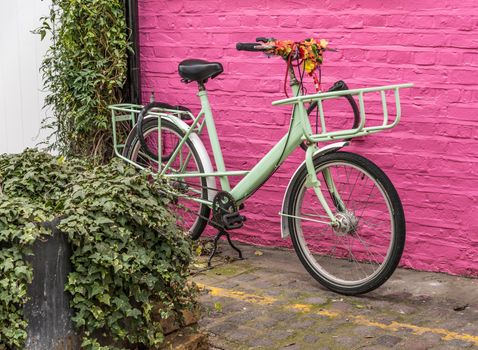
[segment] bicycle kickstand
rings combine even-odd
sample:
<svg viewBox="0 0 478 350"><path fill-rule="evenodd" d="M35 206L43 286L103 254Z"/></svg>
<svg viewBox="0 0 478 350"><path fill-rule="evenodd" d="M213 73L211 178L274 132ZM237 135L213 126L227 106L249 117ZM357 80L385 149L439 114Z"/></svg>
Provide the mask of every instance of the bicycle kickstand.
<svg viewBox="0 0 478 350"><path fill-rule="evenodd" d="M221 236L226 236L227 240L229 244L234 250L238 252L239 258L237 259L242 260L243 260L243 258L242 251L233 244L231 240L230 235L227 231L223 230L220 230L217 234L214 239L214 245L213 250L208 260L208 267L211 267L211 262L217 250L217 245L219 240Z"/></svg>

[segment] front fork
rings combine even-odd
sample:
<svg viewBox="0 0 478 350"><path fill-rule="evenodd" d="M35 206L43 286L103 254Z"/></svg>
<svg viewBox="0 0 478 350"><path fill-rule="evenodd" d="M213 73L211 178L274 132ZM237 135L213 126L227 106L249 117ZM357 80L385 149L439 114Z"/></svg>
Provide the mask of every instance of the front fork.
<svg viewBox="0 0 478 350"><path fill-rule="evenodd" d="M321 182L318 180L313 161L313 155L317 148L315 144L308 147L306 153L306 165L308 173L308 179L307 186L313 188L316 195L319 201L323 207L331 221L330 225L334 227L338 226L338 223L336 217L332 211L325 198L322 192L321 187ZM334 204L338 212L345 211L345 205L340 196L338 192L332 177L329 169L325 169L323 172L324 179Z"/></svg>

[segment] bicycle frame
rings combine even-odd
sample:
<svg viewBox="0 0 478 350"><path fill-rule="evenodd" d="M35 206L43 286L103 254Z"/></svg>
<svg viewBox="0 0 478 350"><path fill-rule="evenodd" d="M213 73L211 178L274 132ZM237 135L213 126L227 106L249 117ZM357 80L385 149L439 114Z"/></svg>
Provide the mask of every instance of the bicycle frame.
<svg viewBox="0 0 478 350"><path fill-rule="evenodd" d="M303 103L293 107L289 130L263 158L249 171L226 171L222 153L213 116L205 89L201 89L198 94L202 106L201 110L188 131L178 145L167 163L161 170L160 174L167 178L207 177L212 176L219 177L222 191L229 191L238 204L242 203L263 184L301 143L306 135L310 135L312 131ZM198 124L203 115L204 120L199 127L199 133L205 124L206 126L217 170L213 173L193 173L167 174L169 166L177 156L186 140ZM311 143L306 154L310 183L331 221L323 223L333 225L336 221L335 217L320 189L321 184L315 173L312 160L313 154L317 149L315 143ZM236 176L244 175L243 179L231 190L228 176ZM295 96L300 96L299 84L295 81L295 77L291 72L292 90ZM324 176L330 192L336 193L332 177L328 173ZM195 198L191 199L211 205L210 202ZM340 197L336 194L337 200L342 203Z"/></svg>
<svg viewBox="0 0 478 350"><path fill-rule="evenodd" d="M245 199L264 183L270 176L297 147L302 141L303 131L301 125L306 125L310 128L307 118L300 118L296 108L293 110L289 132L250 170L228 171L226 170L214 120L207 96L207 92L203 90L198 93L201 103L202 109L192 124L188 133L184 136L171 156L170 160L162 169L160 175L172 178L183 178L199 176L204 177L214 176L219 177L222 190L230 192L238 204L242 203ZM210 139L213 156L216 164L217 172L211 173L193 173L167 174L168 168L189 135L199 123L201 116L205 119L199 126L200 131L205 124ZM239 174L244 176L240 182L231 190L229 180L229 176L238 176ZM293 85L293 90L296 94L299 86Z"/></svg>
<svg viewBox="0 0 478 350"><path fill-rule="evenodd" d="M258 163L250 170L241 170L227 171L224 162L213 115L210 106L206 90L201 85L198 93L201 103L201 110L196 117L192 116L193 122L164 166L158 161L158 174L166 178L211 177L219 177L222 191L229 191L238 204L242 203L272 175L275 171L304 140L309 144L305 159L309 176L308 186L313 188L319 200L331 221L322 223L333 225L336 221L335 217L321 191L321 184L317 177L313 163L314 154L320 153L316 145L319 141L327 141L366 135L394 127L399 122L401 111L398 89L412 86L412 84L403 84L380 87L321 93L314 95L301 96L299 86L293 71L290 71L291 87L295 97L273 102L274 105L287 104L292 104L293 107L288 131ZM183 172L167 173L171 165L192 133L201 133L205 125L206 126L216 167L216 172L192 173ZM338 97L349 94L358 96L361 121L356 129L327 132L322 105L322 100ZM384 117L383 125L378 126L365 127L365 112L363 94L369 92L380 92ZM321 124L321 133L313 135L304 102L317 101ZM133 106L130 117L119 117L115 120L114 110L129 111L123 106L110 106L113 111L113 126L115 149L117 155L136 166L140 167L119 154L116 139L115 122L130 119L134 123L134 113L138 113L139 106ZM324 177L329 193L333 196L337 209L345 207L336 189L333 179L329 173L325 172ZM393 122L389 122L385 90L394 90L396 106L396 116ZM229 176L243 176L239 183L231 189L229 180ZM192 197L192 200L211 206L211 201ZM158 116L158 129L161 130L161 116ZM161 142L158 142L158 154L161 154ZM342 147L345 143L341 143L336 149Z"/></svg>

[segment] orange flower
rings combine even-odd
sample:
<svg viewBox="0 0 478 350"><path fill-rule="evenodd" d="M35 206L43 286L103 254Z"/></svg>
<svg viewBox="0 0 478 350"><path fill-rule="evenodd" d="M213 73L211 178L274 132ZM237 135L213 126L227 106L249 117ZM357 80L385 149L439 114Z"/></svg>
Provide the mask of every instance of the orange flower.
<svg viewBox="0 0 478 350"><path fill-rule="evenodd" d="M303 66L305 71L311 76L323 61L323 57L322 55L328 44L327 40L323 39L316 41L313 37L296 43L290 40L278 40L272 43L267 43L274 46L270 53L280 56L287 59L294 48L298 49L299 58L303 60Z"/></svg>

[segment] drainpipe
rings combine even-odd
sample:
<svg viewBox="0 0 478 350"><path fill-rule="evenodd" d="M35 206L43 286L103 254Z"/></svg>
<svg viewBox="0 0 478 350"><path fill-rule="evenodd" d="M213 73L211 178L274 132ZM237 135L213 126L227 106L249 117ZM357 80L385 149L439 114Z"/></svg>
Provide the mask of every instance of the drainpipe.
<svg viewBox="0 0 478 350"><path fill-rule="evenodd" d="M130 102L136 104L141 104L141 88L140 73L139 32L138 9L138 0L123 0L125 9L125 14L127 26L129 30L133 52L128 52L128 71L125 89L125 102Z"/></svg>

